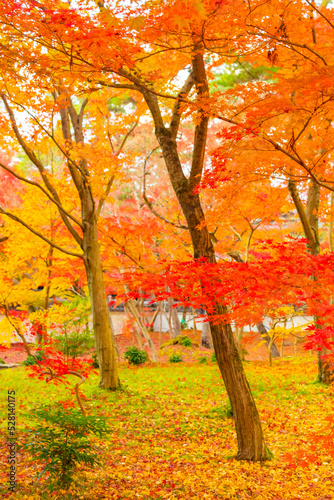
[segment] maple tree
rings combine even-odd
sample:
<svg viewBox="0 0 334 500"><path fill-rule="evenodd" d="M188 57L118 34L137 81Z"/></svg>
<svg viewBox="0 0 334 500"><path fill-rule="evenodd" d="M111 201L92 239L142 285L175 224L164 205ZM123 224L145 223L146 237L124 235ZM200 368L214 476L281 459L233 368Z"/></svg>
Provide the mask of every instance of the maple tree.
<svg viewBox="0 0 334 500"><path fill-rule="evenodd" d="M82 125L84 116L84 110L88 103L88 98L81 102L77 111L70 96L60 87L55 88L54 85L45 92L43 101L42 96L38 93L38 103L34 102L36 95L35 91L28 87L24 96L24 105L20 99L23 95L13 79L10 93L8 89L8 81L6 88L7 96L3 91L2 96L6 114L2 116L6 132L3 136L3 148L13 148L10 136L14 137L17 143L16 148L21 148L39 174L44 186L38 181L34 173L23 175L16 169L2 164L2 168L33 189L40 194L40 210L43 202L51 202L63 224L63 229L73 237L72 241L65 241L65 245L61 246L53 227L48 235L42 225L37 230L32 220L27 219L28 209L21 218L14 209L1 208L1 213L10 219L20 224L40 238L52 248L83 261L85 268L92 307L95 338L100 365L102 387L114 389L119 385L111 326L105 292L97 231L97 220L105 198L109 194L117 167L117 157L120 152L106 151L94 165L96 169L108 158L111 164L108 173L102 173L106 184L99 185L96 195L100 200L95 202L90 179L94 177L86 158ZM51 144L64 163L56 173L41 155ZM26 112L25 117L32 127L30 136L23 132L15 114L17 110ZM93 139L92 150L93 155L105 145ZM54 132L54 112L59 112L58 129ZM40 152L37 156L34 150L37 138ZM49 255L49 260L53 258L53 249ZM53 96L53 103L50 99L50 91ZM129 133L133 130L130 126Z"/></svg>
<svg viewBox="0 0 334 500"><path fill-rule="evenodd" d="M317 255L320 250L318 219L321 190L333 191L332 176L333 127L331 117L333 102L331 89L333 22L333 10L325 4L320 7L308 0L304 2L278 2L274 5L257 3L241 6L235 21L253 50L240 47L239 37L232 34L229 43L234 44L235 56L256 66L271 63L276 66L274 78L236 86L217 98L214 113L229 125L221 133L221 146L214 151L213 157L216 173L210 171L206 182L213 182L238 172L250 169L253 175L279 175L288 187L312 254ZM332 375L319 356L319 380L329 384ZM308 188L305 208L301 195L307 182Z"/></svg>
<svg viewBox="0 0 334 500"><path fill-rule="evenodd" d="M170 286L176 279L173 274L163 273L160 278L164 296L182 299L185 304L204 306L209 311L213 344L235 417L239 459L262 460L271 457L264 440L259 415L242 366L230 323L230 310L242 322L246 316L259 319L273 284L261 282L260 292L245 284L249 270L254 269L263 276L266 260L259 258L258 267L230 265L228 269L216 263L215 238L205 214L199 187L213 187L232 178L232 167L258 173L268 179L278 170L287 182L313 255L318 253L317 215L320 187L331 190L331 154L332 128L328 116L331 112L331 50L326 38L331 31L331 11L320 10L310 2L263 4L258 3L203 1L145 2L141 5L125 6L118 2L81 2L79 9L60 2L40 2L10 2L0 8L4 42L1 49L6 57L2 95L7 114L2 120L7 149L14 136L38 170L66 227L85 255L66 249L73 256L83 258L89 284L102 376L109 371L110 377L102 385L113 388L118 386L99 247L97 218L110 192L123 144L140 116L151 123L192 242L194 261L175 263L182 270L181 285ZM271 64L278 68L273 78L210 94L209 82L214 68L241 58L255 66ZM49 174L33 151L36 142L44 143L55 140L64 162L61 192L69 195L62 205ZM316 315L327 308L330 283L309 279L325 265L323 260L314 260L314 268L301 249L295 263L297 271L311 269L314 274L306 273L307 281L297 281L309 291L314 286L321 297L313 302L310 309ZM124 96L125 91L129 100L136 103L136 110L110 125L107 100ZM219 135L221 145L212 152L210 164L203 178L209 118L223 123ZM228 309L228 287L216 281L222 270L239 269L232 279L241 284ZM191 122L194 131L192 145L186 155L181 151L178 136L181 124ZM25 105L33 132L24 138L14 116L13 109L21 109ZM305 216L298 200L297 183L310 182L309 207ZM291 294L291 282L284 289L275 275L274 282L282 296L274 299L277 306L299 296ZM112 134L111 127L123 136L118 150L106 148ZM245 247L247 257L256 219L246 206L250 235ZM280 259L266 263L280 269L289 262L282 249ZM298 33L292 25L296 18L305 39L302 44L294 39ZM28 83L21 82L24 71L33 76L38 92ZM52 126L55 112L61 117L54 136ZM88 136L84 144L83 120L87 118ZM261 305L253 315L252 306L255 296ZM182 293L184 273L189 273L190 279ZM213 291L213 282L216 301L209 300L208 293ZM276 207L270 206L267 216L276 212ZM155 280L146 280L151 292ZM78 205L82 212L82 220L77 219ZM152 210L152 203L145 194L147 206ZM9 36L14 42L8 47Z"/></svg>

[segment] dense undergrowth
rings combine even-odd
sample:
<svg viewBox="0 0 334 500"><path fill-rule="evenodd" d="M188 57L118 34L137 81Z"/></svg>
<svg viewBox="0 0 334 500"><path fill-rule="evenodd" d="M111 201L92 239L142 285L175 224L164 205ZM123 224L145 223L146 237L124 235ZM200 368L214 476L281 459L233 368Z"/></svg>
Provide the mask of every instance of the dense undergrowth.
<svg viewBox="0 0 334 500"><path fill-rule="evenodd" d="M326 417L332 414L333 406L332 389L315 382L317 372L316 359L308 355L301 358L275 361L271 370L265 362L245 363L248 378L261 416L267 443L275 458L271 462L259 463L238 462L233 458L237 450L236 436L226 394L218 368L215 363L125 367L121 369L122 390L114 393L103 391L97 388L98 376L93 376L82 386L87 410L90 415L105 416L112 431L101 439L92 435L90 441L102 465L93 468L81 466L75 474L71 489L51 492L47 490L47 475L42 476L36 483L36 476L43 470L43 464L37 462L21 447L28 439L29 431L38 425L29 412L41 403L55 405L69 399L68 387L61 385L55 386L27 376L28 367L1 371L1 430L2 436L1 472L4 478L0 491L1 497L31 500L52 498L65 499L140 499L144 500L185 499L234 499L289 500L305 499L334 500L334 483L333 460L322 446L308 436L326 433ZM8 468L5 442L7 389L16 390L17 445L17 488L15 493L8 492L6 482Z"/></svg>

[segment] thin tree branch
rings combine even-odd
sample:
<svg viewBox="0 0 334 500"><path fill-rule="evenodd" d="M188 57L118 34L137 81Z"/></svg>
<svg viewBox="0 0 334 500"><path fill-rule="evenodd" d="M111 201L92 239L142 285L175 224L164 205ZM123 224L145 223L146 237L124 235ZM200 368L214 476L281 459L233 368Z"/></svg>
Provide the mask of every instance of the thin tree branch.
<svg viewBox="0 0 334 500"><path fill-rule="evenodd" d="M59 246L43 235L34 229L20 218L11 213L7 211L2 207L0 205L0 213L1 213L6 216L19 223L25 227L31 232L53 247L66 254L76 257L83 258L83 254L79 254L74 252L69 251Z"/></svg>
<svg viewBox="0 0 334 500"><path fill-rule="evenodd" d="M103 204L108 196L110 192L110 191L115 177L116 176L112 175L108 182L105 192L101 198L100 198L96 212L96 214L97 218L98 218L102 209ZM122 151L124 146L125 146L127 140L134 130L140 121L138 119L133 126L129 130L124 137L120 146L115 154L116 157L118 157ZM110 138L108 133L108 135L110 144L113 150L113 146Z"/></svg>
<svg viewBox="0 0 334 500"><path fill-rule="evenodd" d="M43 125L25 106L19 103L12 101L20 107L25 110L26 114L27 112L31 117L38 125L44 132L54 143L60 151L73 166L75 169L79 170L79 171L84 177L86 180L85 174L80 170L80 166L75 163L70 157L70 156L62 147L54 137Z"/></svg>
<svg viewBox="0 0 334 500"><path fill-rule="evenodd" d="M199 184L202 176L207 138L207 132L209 120L209 117L205 110L202 109L197 112L201 114L200 122L196 125L192 158L192 164L189 179L189 190L192 191L197 184ZM209 88L206 76L205 66L203 56L202 45L195 45L194 50L196 51L192 61L193 72L198 98L201 99L209 97Z"/></svg>
<svg viewBox="0 0 334 500"><path fill-rule="evenodd" d="M267 37L271 39L275 40L279 42L283 45L287 45L292 47L295 46L300 48L304 48L312 53L317 57L321 59L326 66L328 65L325 59L319 54L311 48L306 44L302 44L295 42L291 42L290 40L286 40L276 36L272 35L271 34L266 32L264 33L249 32L249 34L262 37Z"/></svg>
<svg viewBox="0 0 334 500"><path fill-rule="evenodd" d="M0 166L11 174L18 179L26 183L34 186L38 188L47 196L49 200L55 204L65 215L71 219L83 230L83 226L80 221L79 221L63 208L63 206L56 201L48 192L48 191L43 188L39 183L32 181L26 178L21 176L11 169L0 162Z"/></svg>
<svg viewBox="0 0 334 500"><path fill-rule="evenodd" d="M46 187L56 201L61 205L61 201L58 194L56 190L50 181L46 172L43 164L39 160L31 149L30 149L21 135L16 123L15 117L13 112L7 101L5 94L1 93L1 97L4 103L10 119L14 133L18 141L25 153L31 161L37 168L39 171L43 181ZM67 217L63 211L59 209L60 215L65 225L76 241L81 247L82 239L74 228Z"/></svg>
<svg viewBox="0 0 334 500"><path fill-rule="evenodd" d="M181 101L184 97L188 95L192 88L195 82L193 72L191 72L185 82L178 95L179 99L175 104L173 108L172 115L170 123L170 127L171 135L172 139L175 139L177 135L179 127L181 117L180 113Z"/></svg>
<svg viewBox="0 0 334 500"><path fill-rule="evenodd" d="M161 215L154 209L152 204L147 198L145 193L143 193L143 198L146 204L152 213L157 217L167 223L174 226L175 227L180 229L189 230L188 226L187 226L180 224L175 223L167 219Z"/></svg>
<svg viewBox="0 0 334 500"><path fill-rule="evenodd" d="M152 204L148 199L146 195L146 168L147 162L150 157L156 150L160 148L160 146L154 148L145 159L144 161L143 172L143 199L145 203L151 212L157 217L165 222L178 228L183 229L190 230L187 226L170 221L161 215L154 209Z"/></svg>
<svg viewBox="0 0 334 500"><path fill-rule="evenodd" d="M288 184L288 188L296 208L304 231L305 236L309 241L309 242L312 247L316 245L316 241L315 236L309 221L304 207L299 195L297 187L295 183L289 179Z"/></svg>
<svg viewBox="0 0 334 500"><path fill-rule="evenodd" d="M334 29L334 26L328 18L316 7L313 3L308 0L305 1L320 15L320 16L324 18L327 23Z"/></svg>

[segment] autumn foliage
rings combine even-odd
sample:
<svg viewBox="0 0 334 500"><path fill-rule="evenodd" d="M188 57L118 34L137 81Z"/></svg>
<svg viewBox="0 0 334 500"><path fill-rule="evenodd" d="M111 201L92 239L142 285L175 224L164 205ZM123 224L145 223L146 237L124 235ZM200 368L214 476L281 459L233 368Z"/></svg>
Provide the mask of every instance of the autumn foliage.
<svg viewBox="0 0 334 500"><path fill-rule="evenodd" d="M266 437L273 428L284 435L286 426L296 431L287 416L272 417L269 400L257 400L241 357L259 330L260 345L267 344L271 369L275 369L271 353L280 339L282 356L285 337L293 334L303 345L305 366L318 364L319 391L330 391L334 370L334 286L333 75L334 10L328 1L189 0L125 2L116 0L9 0L0 4L0 52L2 61L0 85L0 293L0 343L9 347L14 330L35 363L29 373L44 381L67 381L85 418L93 397L85 402L83 383L95 377L90 356L95 348L101 389L116 391L107 401L112 405L134 395L124 392L122 356L116 333L133 338L146 361L146 346L156 373L160 370L158 349L149 332L158 314L165 314L171 338L180 338L181 325L176 309L201 317L209 332L200 342L213 348L233 417L237 444L236 459L246 464L235 469L248 474L248 461L262 463L273 458L274 439ZM299 498L298 493L275 488L268 494L251 484L210 488L177 481L173 471L180 463L183 476L190 473L187 455L178 452L194 431L182 435L185 417L174 410L166 425L181 432L169 465L170 473L166 478L158 464L158 486L141 488L139 498ZM333 423L330 403L318 428L302 428L307 438L293 442L293 454L285 446L276 457L289 477L299 470L320 468L332 459ZM116 460L117 479L108 477L111 498L133 498L126 474ZM200 415L203 435L194 437L196 446L217 449L212 433ZM124 304L124 328L115 331L111 306ZM120 437L114 434L109 441L118 450L131 441L125 424ZM82 341L88 355L69 355L70 337L78 348ZM294 316L307 316L306 327L293 325ZM255 465L249 472L261 485L264 480ZM102 451L107 473L114 458ZM146 305L157 304L148 320ZM210 469L221 467L210 454ZM136 368L139 377L153 368ZM36 346L26 338L35 332ZM100 498L110 498L101 485ZM134 428L145 420L141 412ZM155 441L145 434L142 443ZM190 429L197 419L192 412ZM263 324L270 317L268 332Z"/></svg>

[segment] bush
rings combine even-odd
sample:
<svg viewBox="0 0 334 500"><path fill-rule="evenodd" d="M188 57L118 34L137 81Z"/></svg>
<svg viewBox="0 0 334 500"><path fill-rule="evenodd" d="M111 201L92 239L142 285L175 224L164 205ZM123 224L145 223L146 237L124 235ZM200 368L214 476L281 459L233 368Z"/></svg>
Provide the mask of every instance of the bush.
<svg viewBox="0 0 334 500"><path fill-rule="evenodd" d="M53 335L53 337L57 342L57 347L59 351L63 353L66 358L70 358L75 359L86 354L94 347L95 343L91 330L87 330L82 331L78 330L71 331L56 335Z"/></svg>
<svg viewBox="0 0 334 500"><path fill-rule="evenodd" d="M6 363L1 357L0 360L0 364L6 364Z"/></svg>
<svg viewBox="0 0 334 500"><path fill-rule="evenodd" d="M214 352L211 357L211 362L217 362L216 356Z"/></svg>
<svg viewBox="0 0 334 500"><path fill-rule="evenodd" d="M169 359L169 362L174 363L178 363L183 361L181 355L177 354L173 354Z"/></svg>
<svg viewBox="0 0 334 500"><path fill-rule="evenodd" d="M39 420L36 429L32 430L30 442L24 445L24 448L28 450L37 461L41 461L44 465L42 473L49 473L51 481L50 486L50 490L56 486L68 488L73 480L72 478L74 471L78 464L85 464L91 467L98 463L97 456L87 438L90 433L101 436L108 431L107 425L104 419L93 416L84 416L77 410L65 410L61 408L55 408L43 406L33 412L33 415Z"/></svg>
<svg viewBox="0 0 334 500"><path fill-rule="evenodd" d="M29 355L25 361L24 360L23 365L28 366L30 366L38 364L37 361L42 362L44 359L44 352L42 351L37 351L34 355L34 356Z"/></svg>
<svg viewBox="0 0 334 500"><path fill-rule="evenodd" d="M187 346L185 347L195 346L199 347L199 344L196 342L192 342L190 338L186 336L182 336L180 335L175 338L168 340L166 343L162 344L160 348L162 349L166 347L179 344L180 345Z"/></svg>
<svg viewBox="0 0 334 500"><path fill-rule="evenodd" d="M125 359L127 359L128 360L130 364L137 365L143 364L147 361L148 357L148 355L146 351L142 351L136 347L134 346L127 348L127 349L125 353Z"/></svg>
<svg viewBox="0 0 334 500"><path fill-rule="evenodd" d="M185 336L179 336L179 342L178 340L179 345L181 345L186 347L190 347L192 344L191 339L189 337Z"/></svg>
<svg viewBox="0 0 334 500"><path fill-rule="evenodd" d="M207 364L207 357L203 357L199 358L199 363L203 364Z"/></svg>

